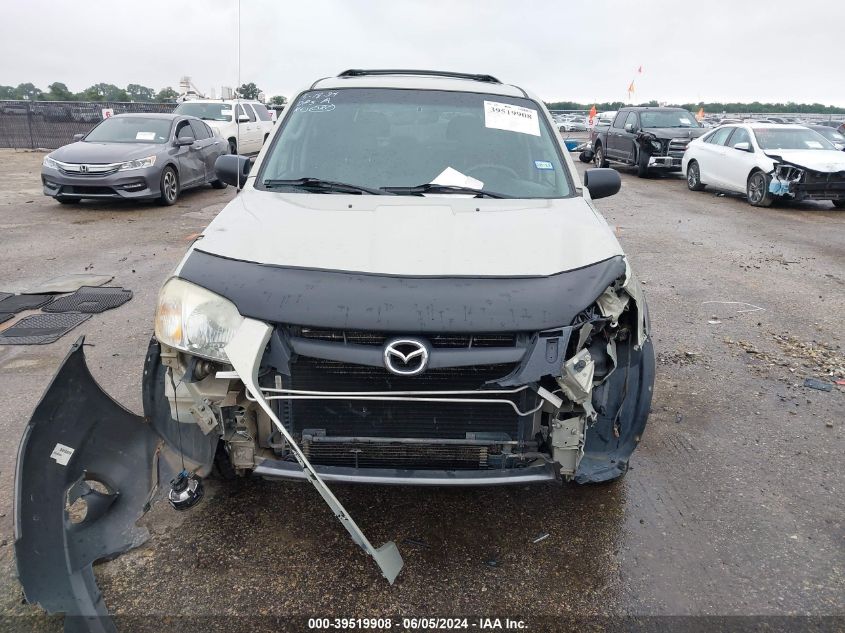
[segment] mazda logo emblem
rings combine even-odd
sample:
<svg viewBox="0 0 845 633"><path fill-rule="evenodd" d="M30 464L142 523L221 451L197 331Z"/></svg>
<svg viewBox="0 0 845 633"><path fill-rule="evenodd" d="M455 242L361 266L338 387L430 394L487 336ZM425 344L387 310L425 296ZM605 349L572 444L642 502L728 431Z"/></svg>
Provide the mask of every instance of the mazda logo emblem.
<svg viewBox="0 0 845 633"><path fill-rule="evenodd" d="M427 368L429 360L429 350L427 344L421 340L396 338L388 341L384 348L383 357L385 368L392 373L401 376L412 376L420 374Z"/></svg>

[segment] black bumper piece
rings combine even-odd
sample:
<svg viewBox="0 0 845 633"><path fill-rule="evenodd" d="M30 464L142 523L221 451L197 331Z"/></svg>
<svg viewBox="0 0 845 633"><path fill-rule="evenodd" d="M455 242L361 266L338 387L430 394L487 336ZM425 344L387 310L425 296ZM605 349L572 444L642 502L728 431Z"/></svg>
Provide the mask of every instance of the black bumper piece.
<svg viewBox="0 0 845 633"><path fill-rule="evenodd" d="M120 406L99 387L85 364L82 336L73 346L35 410L23 434L18 453L15 487L15 550L19 577L28 602L38 604L49 612L66 614L65 631L111 632L115 629L94 578L92 562L119 554L139 545L148 538L147 531L135 525L155 492L159 437L145 420ZM66 505L80 499L88 506L84 517Z"/></svg>

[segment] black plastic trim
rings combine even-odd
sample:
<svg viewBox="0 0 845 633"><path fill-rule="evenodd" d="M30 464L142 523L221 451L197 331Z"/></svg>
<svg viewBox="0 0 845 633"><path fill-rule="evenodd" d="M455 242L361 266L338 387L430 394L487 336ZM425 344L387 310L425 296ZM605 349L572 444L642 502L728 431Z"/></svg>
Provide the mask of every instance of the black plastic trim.
<svg viewBox="0 0 845 633"><path fill-rule="evenodd" d="M242 315L268 322L329 328L372 330L407 334L429 332L533 332L569 325L578 313L593 303L610 284L625 273L625 260L621 255L581 268L544 277L412 277L285 267L231 259L194 249L186 259L177 276L225 297L234 303Z"/></svg>

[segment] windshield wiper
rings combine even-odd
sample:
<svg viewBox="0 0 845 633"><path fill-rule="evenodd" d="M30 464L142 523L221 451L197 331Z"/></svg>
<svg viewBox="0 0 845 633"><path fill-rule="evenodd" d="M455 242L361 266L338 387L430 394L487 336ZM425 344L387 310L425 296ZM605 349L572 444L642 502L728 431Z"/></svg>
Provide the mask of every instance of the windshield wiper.
<svg viewBox="0 0 845 633"><path fill-rule="evenodd" d="M421 195L427 193L441 193L472 194L478 197L501 198L508 198L513 197L504 194L493 192L488 190L462 186L445 185L430 183L414 186L388 186L379 188L383 191L400 195Z"/></svg>
<svg viewBox="0 0 845 633"><path fill-rule="evenodd" d="M390 192L364 186L321 179L314 177L305 177L296 179L267 179L263 181L263 185L268 188L289 186L304 189L313 192L331 192L352 193L378 195L389 195Z"/></svg>

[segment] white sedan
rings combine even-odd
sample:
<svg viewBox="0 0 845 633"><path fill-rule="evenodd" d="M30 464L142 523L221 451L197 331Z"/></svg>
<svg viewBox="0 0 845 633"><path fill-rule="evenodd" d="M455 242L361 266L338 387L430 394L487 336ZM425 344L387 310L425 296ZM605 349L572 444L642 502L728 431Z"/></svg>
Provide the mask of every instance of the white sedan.
<svg viewBox="0 0 845 633"><path fill-rule="evenodd" d="M724 125L689 143L682 160L682 167L690 190L699 191L707 187L744 193L752 206L768 207L776 199L799 200L831 200L836 208L845 208L845 153L836 150L830 142L818 133L800 125L768 124L753 123Z"/></svg>

